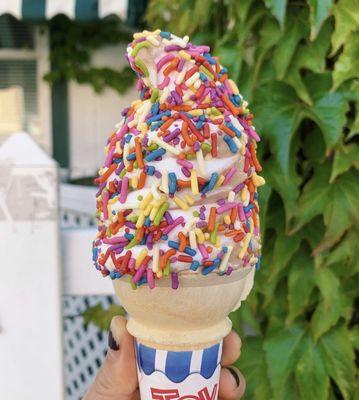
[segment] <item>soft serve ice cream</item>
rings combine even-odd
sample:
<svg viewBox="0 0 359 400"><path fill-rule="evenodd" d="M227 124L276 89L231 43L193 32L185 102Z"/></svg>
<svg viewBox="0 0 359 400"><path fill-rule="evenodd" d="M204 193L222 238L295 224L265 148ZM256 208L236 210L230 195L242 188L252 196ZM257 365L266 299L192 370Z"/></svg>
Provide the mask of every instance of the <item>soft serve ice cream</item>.
<svg viewBox="0 0 359 400"><path fill-rule="evenodd" d="M252 117L234 82L228 76L228 71L210 53L210 47L191 44L188 37L180 38L170 33L158 31L135 33L133 42L127 47L127 59L138 77L137 87L141 97L122 112L123 120L108 140L104 165L99 171L97 201L98 233L93 245L93 257L96 268L104 275L116 279L127 276L133 287L144 284L153 289L159 279L170 277L174 289L178 288L181 274L202 275L229 275L235 270L260 264L260 237L258 197L257 187L265 183L258 173L262 170L256 156L256 144L260 139L252 124Z"/></svg>

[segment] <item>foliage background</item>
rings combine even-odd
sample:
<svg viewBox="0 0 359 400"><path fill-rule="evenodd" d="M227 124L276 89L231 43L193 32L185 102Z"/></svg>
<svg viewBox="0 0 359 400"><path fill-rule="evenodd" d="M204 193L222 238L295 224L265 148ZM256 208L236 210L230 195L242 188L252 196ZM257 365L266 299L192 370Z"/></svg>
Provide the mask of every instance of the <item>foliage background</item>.
<svg viewBox="0 0 359 400"><path fill-rule="evenodd" d="M358 179L359 155L358 151L359 111L358 73L359 69L359 0L311 0L303 1L269 0L261 1L239 0L151 0L146 17L151 28L159 28L181 35L189 34L193 42L212 45L212 54L219 56L223 65L229 67L231 76L237 83L255 115L255 124L263 139L259 147L267 185L261 190L261 221L264 240L262 270L257 273L254 289L239 311L232 315L234 325L244 340L243 353L238 363L247 380L246 399L297 399L314 400L359 398L354 352L359 347L358 312L355 308L359 274L358 263Z"/></svg>

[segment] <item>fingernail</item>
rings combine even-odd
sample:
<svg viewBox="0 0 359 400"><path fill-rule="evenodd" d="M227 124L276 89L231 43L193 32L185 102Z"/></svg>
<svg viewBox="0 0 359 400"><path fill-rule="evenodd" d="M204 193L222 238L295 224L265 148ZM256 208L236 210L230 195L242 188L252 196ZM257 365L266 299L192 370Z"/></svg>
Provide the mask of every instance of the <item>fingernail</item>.
<svg viewBox="0 0 359 400"><path fill-rule="evenodd" d="M117 351L119 350L119 346L114 337L111 330L109 332L108 340L108 344L109 348L115 351Z"/></svg>
<svg viewBox="0 0 359 400"><path fill-rule="evenodd" d="M236 387L239 387L240 383L240 378L238 374L237 373L236 369L231 367L226 367L226 368L231 374L234 378L236 383Z"/></svg>

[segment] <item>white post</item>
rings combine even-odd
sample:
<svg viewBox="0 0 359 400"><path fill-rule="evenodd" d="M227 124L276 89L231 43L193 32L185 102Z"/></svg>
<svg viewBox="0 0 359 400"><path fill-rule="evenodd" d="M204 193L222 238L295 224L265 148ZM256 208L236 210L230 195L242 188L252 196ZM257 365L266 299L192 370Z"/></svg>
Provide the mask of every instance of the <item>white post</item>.
<svg viewBox="0 0 359 400"><path fill-rule="evenodd" d="M63 400L62 336L61 305L61 277L60 272L57 192L58 184L56 163L43 152L26 133L12 134L0 148L0 398L5 399L40 399Z"/></svg>

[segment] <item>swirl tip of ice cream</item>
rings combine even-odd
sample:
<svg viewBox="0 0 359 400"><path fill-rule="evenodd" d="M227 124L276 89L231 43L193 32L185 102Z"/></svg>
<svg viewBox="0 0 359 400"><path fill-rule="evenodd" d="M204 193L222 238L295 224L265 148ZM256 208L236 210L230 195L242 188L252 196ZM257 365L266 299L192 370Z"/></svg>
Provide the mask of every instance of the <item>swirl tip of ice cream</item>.
<svg viewBox="0 0 359 400"><path fill-rule="evenodd" d="M256 144L260 139L252 124L252 116L236 85L228 76L228 71L210 53L210 47L192 45L187 36L179 38L168 32L157 31L137 33L127 49L127 59L138 76L137 87L141 97L122 112L123 121L107 142L105 165L99 170L97 201L98 233L93 245L93 257L96 268L113 279L128 275L133 286L147 284L154 289L157 280L170 275L173 289L178 287L178 276L182 271L206 275L210 273L229 274L235 269L260 264L260 243L258 195L257 188L265 182L257 173L262 170L256 156Z"/></svg>

